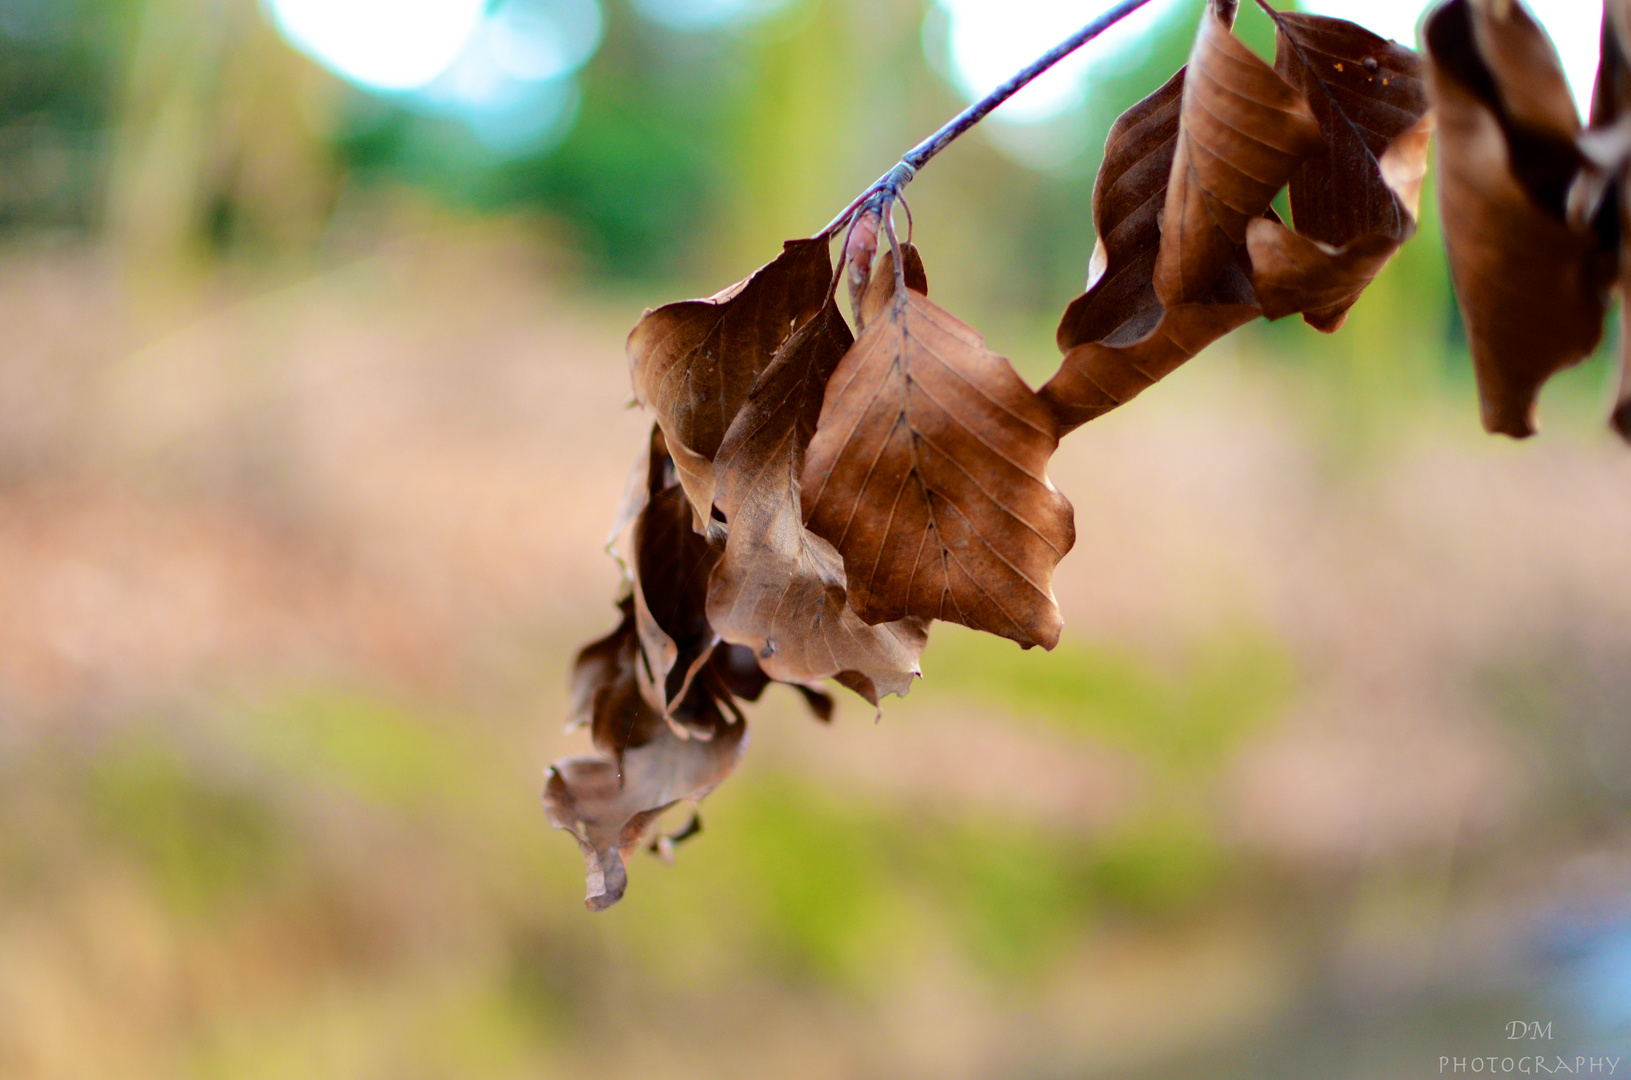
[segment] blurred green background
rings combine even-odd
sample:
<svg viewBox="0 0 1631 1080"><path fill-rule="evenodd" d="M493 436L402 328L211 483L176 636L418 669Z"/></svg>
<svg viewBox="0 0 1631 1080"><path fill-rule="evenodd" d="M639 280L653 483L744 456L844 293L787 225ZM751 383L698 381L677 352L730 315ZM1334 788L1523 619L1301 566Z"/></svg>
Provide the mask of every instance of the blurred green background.
<svg viewBox="0 0 1631 1080"><path fill-rule="evenodd" d="M1426 1078L1452 1059L1631 1055L1631 457L1602 423L1614 344L1546 390L1541 437L1521 446L1483 436L1429 198L1422 227L1333 338L1294 322L1249 327L1062 446L1052 476L1076 507L1079 540L1056 582L1068 630L1051 655L937 625L917 689L875 714L852 695L826 728L774 689L754 713L753 747L672 867L638 859L627 900L603 916L582 910L582 860L537 804L543 768L588 744L560 730L571 651L612 624L619 571L600 546L649 419L630 409L622 339L645 306L716 290L813 230L964 102L947 52L952 6L905 0L501 0L473 7L490 49L418 88L369 89L313 61L324 0L0 0L0 1075L9 1078L1053 1078ZM1080 101L1036 122L976 131L932 163L908 190L933 293L1039 383L1057 362L1052 326L1086 274L1093 176L1109 122L1182 63L1200 4L1172 0L1131 39L1093 55ZM412 5L347 0L386 42L436 52ZM1270 24L1247 5L1239 32L1270 55ZM1551 1041L1508 1040L1510 1020L1552 1022Z"/></svg>

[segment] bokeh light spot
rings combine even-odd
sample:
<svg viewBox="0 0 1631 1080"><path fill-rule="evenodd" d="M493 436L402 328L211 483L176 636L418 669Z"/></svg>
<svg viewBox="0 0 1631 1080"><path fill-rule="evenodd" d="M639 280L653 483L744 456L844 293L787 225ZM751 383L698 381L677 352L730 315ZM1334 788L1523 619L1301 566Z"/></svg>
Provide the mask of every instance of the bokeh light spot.
<svg viewBox="0 0 1631 1080"><path fill-rule="evenodd" d="M422 0L385 11L389 0L270 0L279 26L293 43L339 74L373 91L395 94L400 103L419 112L459 119L490 149L505 156L542 151L570 128L580 96L574 75L597 51L605 29L598 0L505 0L495 6L486 0ZM432 27L442 31L434 45L426 38Z"/></svg>
<svg viewBox="0 0 1631 1080"><path fill-rule="evenodd" d="M945 0L935 0L945 24L944 60L949 62L948 75L968 100L976 100L1108 8L1115 0ZM1045 121L1082 105L1086 99L1087 72L1093 61L1134 44L1179 5L1179 0L1157 0L1125 19L1024 88L992 116L1002 122L1023 124ZM932 61L937 45L926 41Z"/></svg>
<svg viewBox="0 0 1631 1080"><path fill-rule="evenodd" d="M369 88L402 91L424 86L451 66L481 22L486 0L267 0L275 22L290 42L342 77Z"/></svg>

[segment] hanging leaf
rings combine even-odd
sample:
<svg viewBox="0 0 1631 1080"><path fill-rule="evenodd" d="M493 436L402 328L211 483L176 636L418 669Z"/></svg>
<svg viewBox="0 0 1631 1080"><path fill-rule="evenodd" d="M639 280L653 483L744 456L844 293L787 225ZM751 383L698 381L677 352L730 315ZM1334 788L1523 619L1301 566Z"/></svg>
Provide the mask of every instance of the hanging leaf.
<svg viewBox="0 0 1631 1080"><path fill-rule="evenodd" d="M1166 307L1203 301L1245 242L1248 222L1262 214L1304 159L1324 147L1318 124L1305 98L1231 33L1226 24L1210 12L1203 14L1184 83L1177 143L1166 194L1154 280L1156 294Z"/></svg>
<svg viewBox="0 0 1631 1080"><path fill-rule="evenodd" d="M1622 293L1625 285L1623 277L1631 267L1631 202L1631 99L1631 1L1608 0L1601 32L1600 61L1592 96L1591 127L1578 141L1587 163L1570 196L1571 224L1593 223L1606 246L1618 246ZM1621 374L1610 425L1626 440L1631 442L1631 338L1627 334L1626 307L1621 303ZM1607 195L1617 191L1619 205L1605 204Z"/></svg>
<svg viewBox="0 0 1631 1080"><path fill-rule="evenodd" d="M648 445L637 458L626 479L623 493L604 544L604 550L616 561L624 576L625 582L632 584L633 576L618 550L619 542L645 509L652 493L678 481L660 426L653 424Z"/></svg>
<svg viewBox="0 0 1631 1080"><path fill-rule="evenodd" d="M713 573L707 597L707 619L726 641L752 649L765 673L778 680L799 684L834 676L875 705L883 694L904 694L919 672L918 659L927 640L927 624L911 619L875 626L865 623L848 604L843 561L830 543L804 527L798 477L821 410L825 386L854 340L832 301L795 333L771 364L733 423L717 457L719 484L716 499L732 523L724 553ZM873 281L893 280L893 261L886 257Z"/></svg>
<svg viewBox="0 0 1631 1080"><path fill-rule="evenodd" d="M1343 324L1347 311L1396 250L1415 231L1420 191L1432 130L1420 56L1345 20L1277 11L1258 0L1277 25L1276 71L1307 100L1323 137L1323 148L1303 161L1289 181L1295 234L1279 222L1261 217L1248 223L1247 240L1254 289L1266 317L1273 319L1299 312L1315 328L1331 333Z"/></svg>
<svg viewBox="0 0 1631 1080"><path fill-rule="evenodd" d="M692 511L682 488L677 485L655 492L636 523L634 533L634 611L645 662L641 669L644 688L651 704L664 713L679 694L684 679L712 647L713 635L706 618L707 581L720 554L692 526Z"/></svg>
<svg viewBox="0 0 1631 1080"><path fill-rule="evenodd" d="M570 711L567 725L569 729L589 724L594 716L595 695L602 687L612 684L624 671L633 676L633 651L638 645L632 595L618 603L622 618L618 626L607 635L584 646L575 659L569 682Z"/></svg>
<svg viewBox="0 0 1631 1080"><path fill-rule="evenodd" d="M630 333L627 348L636 399L653 410L699 523L710 522L715 478L711 461L752 385L792 331L822 308L833 273L828 239L823 236L786 242L782 254L748 278L707 299L671 303L647 313Z"/></svg>
<svg viewBox="0 0 1631 1080"><path fill-rule="evenodd" d="M1075 541L1071 507L1046 477L1045 465L1058 444L1054 416L1002 358L991 353L973 330L909 288L895 295L851 347L830 380L803 470L801 498L807 526L834 546L843 558L849 602L866 622L877 624L912 618L949 620L1011 638L1026 646L1056 644L1062 624L1051 586L1052 570Z"/></svg>
<svg viewBox="0 0 1631 1080"><path fill-rule="evenodd" d="M586 906L600 911L622 899L627 886L626 859L631 851L647 843L661 814L680 800L699 801L732 772L746 744L746 723L728 719L721 711L713 689L696 686L679 708L685 726L678 730L644 699L636 680L637 643L625 624L618 630L621 662L593 692L592 735L598 753L559 761L550 768L544 791L545 811L553 827L573 833L585 858L587 883ZM681 737L680 730L690 731L701 737Z"/></svg>
<svg viewBox="0 0 1631 1080"><path fill-rule="evenodd" d="M624 601L622 622L612 633L583 649L573 670L572 699L575 714L585 707L596 754L563 760L551 766L544 790L545 810L553 826L574 833L585 857L588 883L586 905L598 911L621 899L627 884L625 860L630 851L646 842L661 813L680 799L699 800L732 771L745 745L746 723L728 718L719 706L724 703L735 713L726 679L717 676L695 684L674 712L680 723L671 725L646 699L639 685L640 643L629 601Z"/></svg>
<svg viewBox="0 0 1631 1080"><path fill-rule="evenodd" d="M1203 302L1164 308L1154 291L1153 274L1161 234L1160 221L1177 141L1185 72L1182 68L1164 86L1123 114L1111 128L1094 192L1094 214L1097 238L1087 291L1068 307L1058 329L1058 344L1066 355L1059 371L1040 391L1064 433L1126 402L1199 352L1202 348L1260 314L1252 291L1238 263L1227 267Z"/></svg>
<svg viewBox="0 0 1631 1080"><path fill-rule="evenodd" d="M1579 122L1554 50L1543 32L1516 0L1450 0L1432 13L1424 27L1432 93L1440 124L1440 206L1453 283L1467 329L1487 430L1522 438L1534 433L1533 410L1539 388L1553 373L1589 355L1599 341L1611 271L1604 273L1593 229L1567 221L1567 195L1582 162L1574 142Z"/></svg>

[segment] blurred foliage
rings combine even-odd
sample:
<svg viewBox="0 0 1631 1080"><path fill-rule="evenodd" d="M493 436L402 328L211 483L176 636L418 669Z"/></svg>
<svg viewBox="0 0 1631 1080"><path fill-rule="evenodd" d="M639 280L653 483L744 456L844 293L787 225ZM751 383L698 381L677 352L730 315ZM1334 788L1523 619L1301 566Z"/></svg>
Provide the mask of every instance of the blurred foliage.
<svg viewBox="0 0 1631 1080"><path fill-rule="evenodd" d="M125 734L102 752L86 771L84 797L97 833L142 870L167 905L178 914L193 917L216 914L259 886L263 887L289 853L289 840L271 807L253 792L232 786L207 767L186 761L177 748L156 731Z"/></svg>
<svg viewBox="0 0 1631 1080"><path fill-rule="evenodd" d="M84 228L98 220L103 148L117 115L116 103L124 57L140 7L138 0L10 0L0 7L0 229Z"/></svg>
<svg viewBox="0 0 1631 1080"><path fill-rule="evenodd" d="M1173 670L1163 669L1118 643L1080 644L1067 639L1050 653L1016 650L1008 643L950 626L938 627L934 645L923 660L929 692L903 702L902 708L935 709L949 700L968 700L1046 721L1057 729L1132 752L1147 763L1180 776L1216 766L1247 737L1261 730L1291 699L1297 684L1292 653L1262 630L1241 629L1193 643Z"/></svg>

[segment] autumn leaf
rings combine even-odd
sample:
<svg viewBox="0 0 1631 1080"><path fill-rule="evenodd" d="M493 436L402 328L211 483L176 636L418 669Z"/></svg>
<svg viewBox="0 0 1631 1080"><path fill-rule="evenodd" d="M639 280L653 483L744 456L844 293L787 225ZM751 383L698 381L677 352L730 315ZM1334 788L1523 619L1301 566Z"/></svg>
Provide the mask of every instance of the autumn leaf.
<svg viewBox="0 0 1631 1080"><path fill-rule="evenodd" d="M712 647L713 635L706 618L707 580L720 554L692 526L692 511L681 486L675 485L654 493L634 528L634 611L645 662L641 669L646 697L661 712L678 696L683 679Z"/></svg>
<svg viewBox="0 0 1631 1080"><path fill-rule="evenodd" d="M619 602L622 617L618 626L608 634L583 646L575 658L569 681L569 714L567 725L569 729L591 723L594 717L595 695L603 687L611 684L626 670L632 676L634 672L632 650L638 646L633 599L631 595Z"/></svg>
<svg viewBox="0 0 1631 1080"><path fill-rule="evenodd" d="M1067 352L1059 370L1038 393L1054 412L1062 435L1126 402L1178 368L1211 343L1262 314L1245 273L1237 264L1230 264L1203 302L1148 309L1149 320L1124 324L1122 332L1099 341L1086 341Z"/></svg>
<svg viewBox="0 0 1631 1080"><path fill-rule="evenodd" d="M1546 36L1520 4L1506 0L1450 0L1434 11L1424 26L1432 97L1440 117L1440 204L1452 279L1467 329L1487 429L1523 439L1534 432L1534 400L1547 377L1589 355L1599 341L1611 271L1605 275L1595 233L1588 225L1568 223L1566 201L1582 161L1574 141L1580 127L1556 54Z"/></svg>
<svg viewBox="0 0 1631 1080"><path fill-rule="evenodd" d="M586 860L588 888L586 904L598 911L620 900L628 884L625 861L629 852L646 842L662 812L681 799L699 800L730 773L744 748L747 725L735 716L726 678L718 673L694 686L674 711L682 722L673 725L645 697L640 687L641 644L631 601L621 603L622 621L611 633L583 648L573 668L571 695L575 718L587 719L596 753L556 762L549 771L543 797L550 823L575 835ZM738 683L746 679L746 672L732 673ZM721 702L729 706L733 717L721 710Z"/></svg>
<svg viewBox="0 0 1631 1080"><path fill-rule="evenodd" d="M1217 339L1260 314L1252 291L1238 262L1227 267L1203 302L1165 309L1156 295L1152 278L1161 236L1160 222L1177 141L1185 72L1182 68L1163 87L1128 110L1112 126L1094 192L1094 214L1097 237L1087 291L1069 305L1058 329L1058 344L1066 355L1059 371L1038 393L1056 415L1062 434L1128 401Z"/></svg>
<svg viewBox="0 0 1631 1080"><path fill-rule="evenodd" d="M636 399L654 410L682 484L700 523L709 523L715 482L712 459L752 385L793 330L820 310L828 294L833 272L827 237L788 241L781 255L748 278L707 299L678 302L648 312L629 335L627 349Z"/></svg>
<svg viewBox="0 0 1631 1080"><path fill-rule="evenodd" d="M830 543L804 527L798 478L821 411L824 387L854 341L835 304L830 302L792 336L764 374L736 418L716 458L719 480L716 498L731 523L724 552L712 575L707 598L707 619L726 641L751 648L767 675L797 685L833 676L876 705L883 694L904 694L919 671L918 660L927 639L927 625L916 619L870 626L848 605L843 561ZM878 280L893 280L893 260L880 260Z"/></svg>
<svg viewBox="0 0 1631 1080"><path fill-rule="evenodd" d="M1155 292L1165 307L1204 300L1246 240L1247 223L1263 213L1305 158L1325 146L1307 99L1234 36L1226 25L1209 10L1201 19L1183 87L1178 138L1163 209L1161 239L1154 271Z"/></svg>
<svg viewBox="0 0 1631 1080"><path fill-rule="evenodd" d="M1004 359L988 351L978 334L910 288L895 295L847 352L829 382L802 475L802 504L807 527L833 544L843 559L850 603L864 621L875 624L913 618L951 621L1011 638L1025 646L1057 644L1062 622L1051 588L1052 569L1075 541L1071 507L1046 477L1045 466L1057 445L1057 427L1051 413Z"/></svg>
<svg viewBox="0 0 1631 1080"><path fill-rule="evenodd" d="M1247 240L1254 289L1265 316L1272 319L1299 312L1315 328L1331 333L1343 324L1347 311L1396 250L1415 231L1420 191L1432 129L1420 57L1413 51L1343 20L1276 10L1258 0L1277 25L1276 71L1307 100L1323 137L1323 148L1305 159L1289 180L1294 232L1278 221L1260 217L1248 223Z"/></svg>
<svg viewBox="0 0 1631 1080"><path fill-rule="evenodd" d="M671 457L667 451L666 442L659 425L653 424L647 445L637 457L625 481L624 490L605 540L603 549L617 562L626 583L632 584L633 575L618 549L621 540L645 509L653 492L678 482Z"/></svg>
<svg viewBox="0 0 1631 1080"><path fill-rule="evenodd" d="M602 910L619 901L628 887L627 855L648 842L661 814L682 799L698 802L734 771L747 742L747 724L727 722L713 705L714 726L708 739L682 737L645 701L630 676L604 692L608 734L625 729L637 734L614 756L610 750L556 762L545 781L543 805L552 825L571 833L585 857L588 910Z"/></svg>
<svg viewBox="0 0 1631 1080"><path fill-rule="evenodd" d="M1631 4L1624 0L1612 0L1606 5L1601 34L1600 62L1592 96L1591 128L1577 140L1588 163L1581 180L1571 192L1571 221L1592 220L1601 226L1600 212L1617 226L1618 259L1623 297L1624 275L1631 267L1631 190L1626 185L1631 182ZM1621 303L1621 374L1610 425L1626 440L1631 442L1631 336L1627 335L1626 309ZM1617 190L1619 206L1599 206L1606 195ZM1581 187L1591 190L1581 206ZM1600 228L1599 235L1609 230Z"/></svg>

